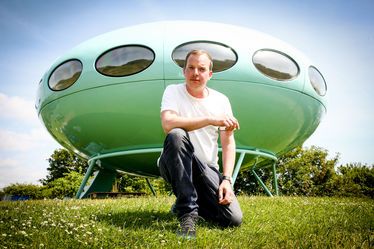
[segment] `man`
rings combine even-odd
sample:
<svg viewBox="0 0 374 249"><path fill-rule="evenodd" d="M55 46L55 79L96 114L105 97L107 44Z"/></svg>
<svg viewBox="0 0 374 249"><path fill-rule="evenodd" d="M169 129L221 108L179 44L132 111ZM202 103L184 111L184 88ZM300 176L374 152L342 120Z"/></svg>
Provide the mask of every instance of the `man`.
<svg viewBox="0 0 374 249"><path fill-rule="evenodd" d="M176 233L180 236L186 238L195 238L195 225L199 216L207 220L215 222L222 226L239 226L242 221L242 213L232 188L231 176L233 171L235 160L235 149L234 130L239 129L239 123L233 116L230 103L226 96L214 90L207 87L207 82L212 76L213 61L211 57L206 51L194 50L187 54L183 71L185 79L185 84L169 85L165 90L161 105L161 120L163 129L167 135L164 144L163 152L159 162L161 176L172 185L173 192L176 196L176 202L174 208L180 222L180 226ZM223 175L219 172L218 159L218 136L220 136L222 149Z"/></svg>

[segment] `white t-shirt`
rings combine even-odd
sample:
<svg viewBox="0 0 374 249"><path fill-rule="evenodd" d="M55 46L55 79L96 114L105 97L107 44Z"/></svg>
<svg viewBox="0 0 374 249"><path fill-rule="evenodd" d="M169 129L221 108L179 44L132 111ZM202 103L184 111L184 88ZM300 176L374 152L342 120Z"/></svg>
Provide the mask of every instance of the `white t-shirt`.
<svg viewBox="0 0 374 249"><path fill-rule="evenodd" d="M164 92L161 104L161 112L167 110L175 111L179 116L184 117L220 116L227 115L232 116L232 111L230 103L227 97L221 93L212 89L208 88L208 96L204 98L196 98L189 94L186 88L186 83L182 84L175 84L167 86ZM188 132L195 151L195 155L204 163L210 166L215 166L218 170L218 147L219 127L210 125L193 131Z"/></svg>

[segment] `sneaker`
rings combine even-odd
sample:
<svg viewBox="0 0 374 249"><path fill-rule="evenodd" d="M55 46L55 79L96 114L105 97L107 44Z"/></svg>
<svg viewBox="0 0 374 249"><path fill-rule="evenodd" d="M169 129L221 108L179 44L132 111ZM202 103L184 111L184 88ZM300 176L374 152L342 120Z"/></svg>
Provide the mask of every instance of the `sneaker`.
<svg viewBox="0 0 374 249"><path fill-rule="evenodd" d="M180 224L179 228L177 230L177 236L181 237L185 239L195 239L196 237L196 224L199 218L197 214L190 214L188 213L179 218Z"/></svg>

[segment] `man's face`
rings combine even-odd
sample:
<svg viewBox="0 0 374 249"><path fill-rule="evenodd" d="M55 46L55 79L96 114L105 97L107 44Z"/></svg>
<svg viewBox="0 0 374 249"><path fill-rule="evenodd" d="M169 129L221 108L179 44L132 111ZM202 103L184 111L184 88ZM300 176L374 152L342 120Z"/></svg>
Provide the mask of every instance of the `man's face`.
<svg viewBox="0 0 374 249"><path fill-rule="evenodd" d="M200 55L196 55L192 54L193 55L190 55L187 61L186 66L183 72L185 77L186 83L189 87L205 87L205 86L207 82L212 76L212 72L209 68L210 64L210 62L209 58L205 55L204 54Z"/></svg>

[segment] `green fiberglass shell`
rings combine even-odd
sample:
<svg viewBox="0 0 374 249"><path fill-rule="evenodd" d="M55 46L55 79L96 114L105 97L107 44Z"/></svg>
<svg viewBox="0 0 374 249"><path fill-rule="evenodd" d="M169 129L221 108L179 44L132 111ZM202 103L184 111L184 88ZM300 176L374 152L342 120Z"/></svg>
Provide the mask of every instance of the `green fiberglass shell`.
<svg viewBox="0 0 374 249"><path fill-rule="evenodd" d="M287 44L268 35L244 28L228 25L204 22L173 21L151 23L125 28L98 36L81 44L59 58L44 75L39 85L36 107L40 118L51 135L63 146L88 159L104 155L100 162L101 167L146 176L158 176L157 160L163 143L164 136L160 120L160 104L164 88L170 84L183 83L182 65L187 52L192 49L204 49L210 52L214 61L213 76L207 85L229 96L233 111L240 123L241 129L235 133L237 149L260 151L276 157L303 143L316 129L326 111L325 97L326 91L326 84L318 68L301 53ZM249 167L256 156L247 156L242 163L243 167Z"/></svg>

